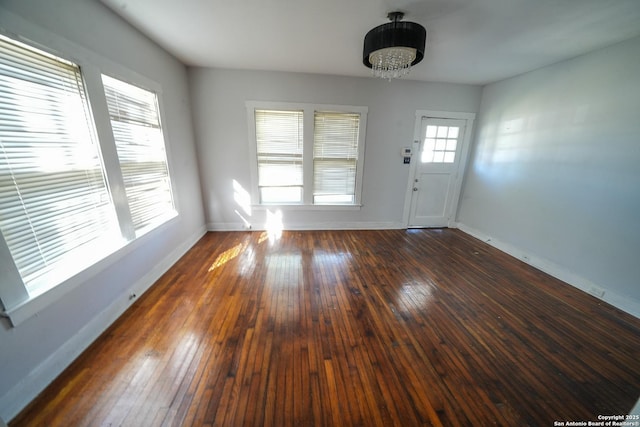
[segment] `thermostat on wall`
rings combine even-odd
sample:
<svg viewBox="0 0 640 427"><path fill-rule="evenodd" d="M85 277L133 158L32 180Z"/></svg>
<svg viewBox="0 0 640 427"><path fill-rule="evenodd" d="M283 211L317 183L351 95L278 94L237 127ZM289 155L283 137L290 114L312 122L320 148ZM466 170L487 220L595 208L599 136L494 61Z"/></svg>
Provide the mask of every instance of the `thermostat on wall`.
<svg viewBox="0 0 640 427"><path fill-rule="evenodd" d="M401 154L403 158L403 163L406 164L410 164L412 152L412 149L409 147L405 147L401 149Z"/></svg>

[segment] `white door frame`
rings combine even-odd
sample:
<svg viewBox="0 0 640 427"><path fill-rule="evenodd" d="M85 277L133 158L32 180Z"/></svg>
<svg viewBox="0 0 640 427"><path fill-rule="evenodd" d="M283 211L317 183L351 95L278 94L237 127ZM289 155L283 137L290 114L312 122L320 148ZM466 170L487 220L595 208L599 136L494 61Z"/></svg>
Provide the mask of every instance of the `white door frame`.
<svg viewBox="0 0 640 427"><path fill-rule="evenodd" d="M415 115L414 134L414 138L412 146L412 156L407 181L403 214L403 222L406 228L409 225L411 202L414 184L414 178L417 163L420 157L422 119L427 118L448 119L465 120L466 124L462 142L462 147L460 160L456 174L451 202L451 215L447 225L450 228L455 227L458 207L460 195L471 143L471 139L473 132L473 126L476 113L454 112L427 110L417 110Z"/></svg>

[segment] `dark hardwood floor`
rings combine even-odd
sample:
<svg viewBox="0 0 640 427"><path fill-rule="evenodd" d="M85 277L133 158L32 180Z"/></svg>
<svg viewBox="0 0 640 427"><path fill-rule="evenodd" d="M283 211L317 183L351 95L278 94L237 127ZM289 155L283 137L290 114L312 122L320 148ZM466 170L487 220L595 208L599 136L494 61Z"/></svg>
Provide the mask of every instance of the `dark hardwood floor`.
<svg viewBox="0 0 640 427"><path fill-rule="evenodd" d="M286 232L276 242L260 232L209 233L173 267L17 418L10 426L159 426L163 425L276 426L488 426L553 426L555 421L597 421L598 415L626 415L640 396L640 321L457 230L387 230Z"/></svg>

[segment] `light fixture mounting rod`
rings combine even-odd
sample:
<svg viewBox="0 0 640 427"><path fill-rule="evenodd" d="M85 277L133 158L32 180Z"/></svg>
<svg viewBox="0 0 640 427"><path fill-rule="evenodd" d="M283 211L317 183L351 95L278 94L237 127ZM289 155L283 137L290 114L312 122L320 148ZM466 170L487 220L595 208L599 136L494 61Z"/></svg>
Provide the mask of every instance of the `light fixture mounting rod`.
<svg viewBox="0 0 640 427"><path fill-rule="evenodd" d="M403 16L404 18L404 13L399 11L396 11L388 13L387 17L390 21L395 22L402 20Z"/></svg>

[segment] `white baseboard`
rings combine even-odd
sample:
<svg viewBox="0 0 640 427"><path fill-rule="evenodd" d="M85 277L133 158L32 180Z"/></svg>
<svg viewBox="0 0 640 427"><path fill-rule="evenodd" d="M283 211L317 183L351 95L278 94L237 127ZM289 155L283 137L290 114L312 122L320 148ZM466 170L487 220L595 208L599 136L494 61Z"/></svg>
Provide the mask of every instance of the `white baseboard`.
<svg viewBox="0 0 640 427"><path fill-rule="evenodd" d="M252 229L246 227L248 226L241 222L235 223L211 222L206 224L207 231L247 231Z"/></svg>
<svg viewBox="0 0 640 427"><path fill-rule="evenodd" d="M462 231L540 270L579 289L592 295L640 319L640 302L634 300L611 291L600 286L579 275L572 272L550 260L533 255L520 248L494 238L462 223L457 223L456 226Z"/></svg>
<svg viewBox="0 0 640 427"><path fill-rule="evenodd" d="M629 415L640 415L640 397L637 402L634 407L633 407L629 413Z"/></svg>
<svg viewBox="0 0 640 427"><path fill-rule="evenodd" d="M10 420L16 416L30 402L39 394L58 376L114 322L124 313L135 300L131 300L128 296L134 293L139 297L145 292L205 234L206 230L202 227L171 252L151 270L135 283L116 300L96 316L75 335L61 346L8 392L0 398L0 417Z"/></svg>
<svg viewBox="0 0 640 427"><path fill-rule="evenodd" d="M321 223L295 224L284 224L282 229L293 231L328 230L364 230L397 229L403 229L407 227L401 222L323 222ZM207 229L210 231L245 231L249 230L243 222L233 223L212 222L214 223L207 223ZM256 228L252 227L251 230L260 231L265 231L265 228Z"/></svg>

